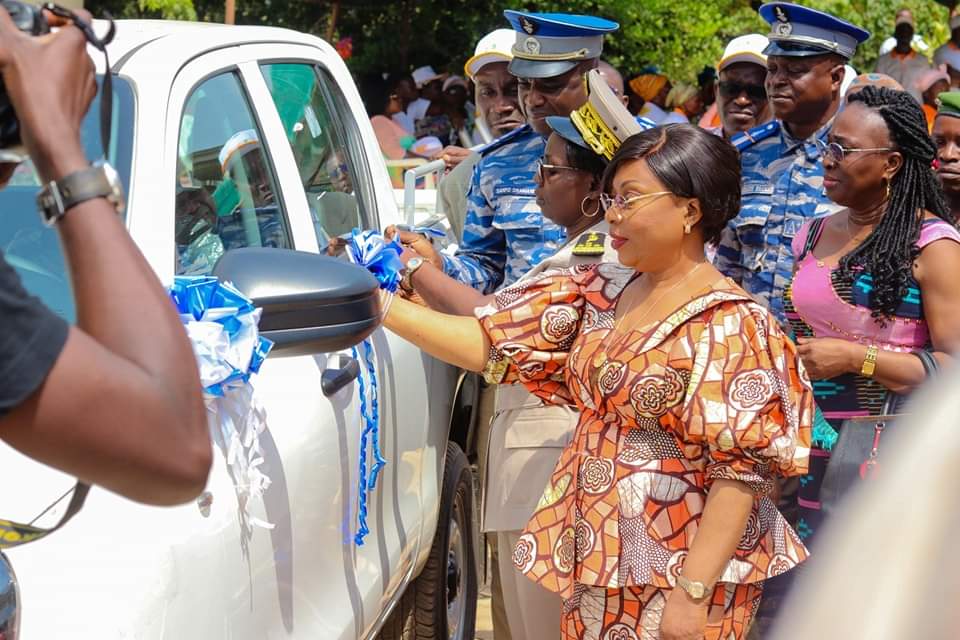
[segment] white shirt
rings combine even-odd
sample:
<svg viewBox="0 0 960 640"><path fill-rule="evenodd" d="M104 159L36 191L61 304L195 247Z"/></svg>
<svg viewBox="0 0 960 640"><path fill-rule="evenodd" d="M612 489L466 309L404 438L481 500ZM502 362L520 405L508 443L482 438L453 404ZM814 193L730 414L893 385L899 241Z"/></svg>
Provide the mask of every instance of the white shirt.
<svg viewBox="0 0 960 640"><path fill-rule="evenodd" d="M914 34L911 45L913 49L919 52L926 53L930 48L920 35ZM879 53L880 56L887 54L896 47L896 38L891 36L884 40L880 48Z"/></svg>
<svg viewBox="0 0 960 640"><path fill-rule="evenodd" d="M410 134L414 135L416 121L424 117L430 105L430 101L423 98L419 98L409 104L406 111L397 113L392 116L393 121L402 127Z"/></svg>

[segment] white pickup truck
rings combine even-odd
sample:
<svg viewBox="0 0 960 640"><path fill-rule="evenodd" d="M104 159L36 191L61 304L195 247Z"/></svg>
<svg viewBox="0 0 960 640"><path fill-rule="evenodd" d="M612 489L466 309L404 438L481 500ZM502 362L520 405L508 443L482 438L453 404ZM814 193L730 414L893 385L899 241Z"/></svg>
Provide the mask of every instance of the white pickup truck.
<svg viewBox="0 0 960 640"><path fill-rule="evenodd" d="M279 341L253 383L267 414L267 429L261 436L271 486L246 511L274 528L250 527L238 503L235 483L219 450L205 492L196 502L173 508L144 507L94 487L83 509L65 528L37 542L9 549L0 570L0 638L7 640L218 640L402 638L472 638L477 591L473 483L465 454L472 405L458 372L379 328L372 336L379 389L382 449L388 463L369 499L368 537L357 546L359 444L363 427L357 377L362 368L348 349L318 353L302 335L319 329L349 335L350 314L336 321L314 316L309 327L269 324L272 312L266 308L260 330ZM315 37L286 30L155 21L120 21L110 51L114 76L112 143L106 154L128 189L127 229L164 283L183 273L210 273L223 253L251 247L263 248L243 268L264 283L254 300L289 291L324 267L329 240L354 228L377 229L404 221L372 130L349 72L333 48ZM27 166L0 195L0 247L31 291L64 317L73 320L74 310L57 236L40 224L33 201L39 185ZM0 445L0 464L8 481L0 501L0 517L27 521L51 506L37 523L55 519L67 502L60 497L73 481ZM83 134L91 158L101 154L95 103ZM303 264L305 273L287 273L276 264ZM284 258L296 250L298 262Z"/></svg>

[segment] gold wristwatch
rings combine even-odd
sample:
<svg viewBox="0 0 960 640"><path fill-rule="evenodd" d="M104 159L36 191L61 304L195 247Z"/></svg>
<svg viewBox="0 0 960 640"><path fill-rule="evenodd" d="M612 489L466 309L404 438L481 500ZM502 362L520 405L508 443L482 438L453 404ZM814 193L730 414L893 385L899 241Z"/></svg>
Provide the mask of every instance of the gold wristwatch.
<svg viewBox="0 0 960 640"><path fill-rule="evenodd" d="M865 357L861 369L861 375L868 378L872 378L874 376L876 367L879 350L876 345L871 345L867 347Z"/></svg>
<svg viewBox="0 0 960 640"><path fill-rule="evenodd" d="M404 290L409 292L413 291L413 287L411 279L413 273L422 266L425 261L425 259L419 256L416 256L408 260L401 279L400 285Z"/></svg>
<svg viewBox="0 0 960 640"><path fill-rule="evenodd" d="M711 595L711 591L704 583L697 581L692 581L681 575L676 577L676 584L685 591L692 600L697 603L701 603Z"/></svg>

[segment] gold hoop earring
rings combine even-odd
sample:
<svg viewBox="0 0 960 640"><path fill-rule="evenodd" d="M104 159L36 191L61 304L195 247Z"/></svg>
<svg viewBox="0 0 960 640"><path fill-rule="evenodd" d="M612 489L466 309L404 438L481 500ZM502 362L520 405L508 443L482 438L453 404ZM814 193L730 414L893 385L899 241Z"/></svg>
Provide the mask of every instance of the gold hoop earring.
<svg viewBox="0 0 960 640"><path fill-rule="evenodd" d="M585 196L581 203L581 212L585 217L592 218L597 216L600 210L600 204L599 200L597 200L595 209L591 213L587 213L585 209L586 202L591 196Z"/></svg>

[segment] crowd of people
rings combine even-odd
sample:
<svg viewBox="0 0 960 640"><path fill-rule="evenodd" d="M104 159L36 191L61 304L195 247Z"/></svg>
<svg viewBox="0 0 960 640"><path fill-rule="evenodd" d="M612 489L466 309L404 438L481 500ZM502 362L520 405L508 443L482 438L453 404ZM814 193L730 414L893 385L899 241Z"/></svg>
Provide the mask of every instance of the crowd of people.
<svg viewBox="0 0 960 640"><path fill-rule="evenodd" d="M513 39L483 38L465 72L475 87L476 118L499 137L473 151L448 147L441 154L453 171L439 186L459 247L445 253L417 232L387 229L404 246L401 296L390 301L384 325L444 361L484 374L491 409L481 421L482 527L491 539L494 638L776 638L778 620L801 604L792 596L794 575L808 571L830 540L818 534L844 504L838 498L874 472L883 429L872 432L855 479L838 480L854 433L847 421L909 411L909 395L949 362L960 341L960 298L948 284L960 260L960 90L960 18L952 18L953 38L927 61L908 10L898 12L875 72L858 74L849 64L871 33L849 22L802 6L774 1L759 8L770 33L741 35L727 43L722 58L688 85L650 68L627 81L601 58L604 36L619 26L599 17L505 11Z"/></svg>

